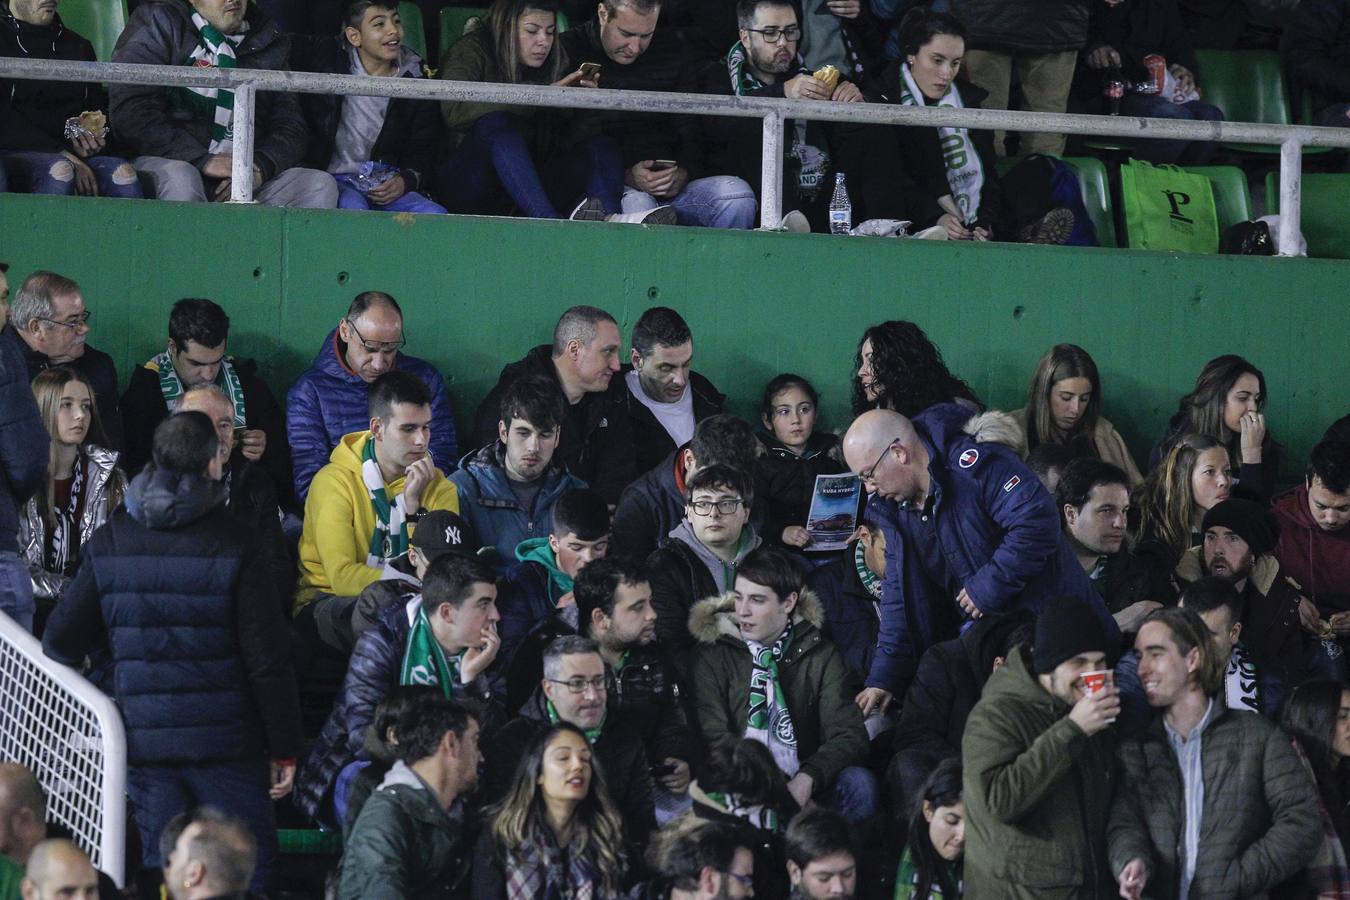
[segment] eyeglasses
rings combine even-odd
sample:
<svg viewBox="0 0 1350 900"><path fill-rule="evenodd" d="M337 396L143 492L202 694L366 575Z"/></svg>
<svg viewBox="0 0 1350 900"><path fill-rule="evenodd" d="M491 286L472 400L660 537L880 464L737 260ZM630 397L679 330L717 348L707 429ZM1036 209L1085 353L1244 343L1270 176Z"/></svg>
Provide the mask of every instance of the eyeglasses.
<svg viewBox="0 0 1350 900"><path fill-rule="evenodd" d="M869 482L874 481L875 472L881 463L900 439L896 438L886 447L873 465L859 473L859 478L864 482Z"/></svg>
<svg viewBox="0 0 1350 900"><path fill-rule="evenodd" d="M35 317L39 320L73 330L78 329L88 323L91 317L91 312L86 309L79 316L77 321L63 321L41 316Z"/></svg>
<svg viewBox="0 0 1350 900"><path fill-rule="evenodd" d="M704 500L688 502L690 507L697 516L710 516L714 508L722 515L732 515L744 502L742 498L736 498L725 498L714 501Z"/></svg>
<svg viewBox="0 0 1350 900"><path fill-rule="evenodd" d="M725 874L747 888L753 888L754 881L752 876L742 874L734 872L728 871L723 874Z"/></svg>
<svg viewBox="0 0 1350 900"><path fill-rule="evenodd" d="M771 26L761 29L745 29L750 32L759 34L765 43L774 44L778 43L781 38L789 42L795 42L800 39L802 32L800 26L791 26L784 28Z"/></svg>
<svg viewBox="0 0 1350 900"><path fill-rule="evenodd" d="M407 345L406 337L396 342L373 343L365 340L351 318L347 318L346 322L365 350L370 353L396 353Z"/></svg>
<svg viewBox="0 0 1350 900"><path fill-rule="evenodd" d="M606 690L606 680L604 676L599 676L589 680L580 677L567 680L546 679L552 683L565 685L570 693L579 695L585 693L588 687L598 694Z"/></svg>

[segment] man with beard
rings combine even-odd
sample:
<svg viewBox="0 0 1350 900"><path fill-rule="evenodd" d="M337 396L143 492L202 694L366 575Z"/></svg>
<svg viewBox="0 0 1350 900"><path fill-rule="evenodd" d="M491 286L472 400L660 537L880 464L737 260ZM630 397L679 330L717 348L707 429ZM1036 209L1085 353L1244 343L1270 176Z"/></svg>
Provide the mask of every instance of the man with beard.
<svg viewBox="0 0 1350 900"><path fill-rule="evenodd" d="M1343 641L1350 636L1350 447L1346 440L1326 438L1313 449L1304 483L1275 499L1272 508L1280 524L1280 537L1274 552L1282 571L1302 586L1321 617L1327 618L1338 639Z"/></svg>
<svg viewBox="0 0 1350 900"><path fill-rule="evenodd" d="M286 440L284 414L258 372L254 361L228 356L229 317L221 307L209 299L187 298L174 303L169 317L167 349L133 371L121 401L126 431L121 467L132 478L150 459L151 441L156 425L179 408L185 394L196 386L215 385L230 402L235 434L233 441L248 463L261 463L272 480L274 490L281 499L291 496L290 461Z"/></svg>
<svg viewBox="0 0 1350 900"><path fill-rule="evenodd" d="M538 626L512 661L508 677L508 698L521 697L523 702L540 682L543 652L556 638L577 633L594 641L606 665L607 689L610 710L630 724L643 740L651 766L663 770L656 780L660 786L677 795L686 792L690 779L690 763L696 760L697 749L680 695L675 670L666 651L656 641L656 618L646 566L629 558L604 557L591 562L578 572L573 585L575 619L559 610Z"/></svg>
<svg viewBox="0 0 1350 900"><path fill-rule="evenodd" d="M1288 691L1306 678L1309 639L1303 632L1318 630L1315 609L1312 622L1300 618L1304 598L1283 574L1273 552L1278 540L1279 524L1271 511L1259 502L1233 497L1211 507L1202 520L1203 544L1187 552L1176 567L1176 576L1186 585L1208 574L1229 581L1241 596L1244 607L1241 622L1246 645L1256 657L1269 661Z"/></svg>
<svg viewBox="0 0 1350 900"><path fill-rule="evenodd" d="M784 209L798 211L797 220L804 216L812 231L828 231L828 207L837 174L845 174L855 222L871 219L912 219L905 207L907 180L900 171L898 133L895 129L849 124L828 125L791 119L785 125ZM710 69L709 93L837 102L866 102L884 99L865 73L865 66L823 66L816 72L829 75L834 84L816 77L807 67L799 50L810 55L806 42L812 36L804 31L795 6L785 0L741 0L736 6L739 40L725 55L724 66ZM743 123L730 121L714 125L713 143L724 145L725 158L712 164L711 169L741 176L761 195L760 126L749 120Z"/></svg>

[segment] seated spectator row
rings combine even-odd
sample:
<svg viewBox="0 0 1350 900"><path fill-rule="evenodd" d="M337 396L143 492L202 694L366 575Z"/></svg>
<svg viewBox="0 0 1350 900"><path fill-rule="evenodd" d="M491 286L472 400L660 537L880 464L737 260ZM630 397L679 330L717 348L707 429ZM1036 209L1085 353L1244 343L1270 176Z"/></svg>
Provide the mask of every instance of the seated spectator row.
<svg viewBox="0 0 1350 900"><path fill-rule="evenodd" d="M236 843L235 881L263 894L277 890L276 802L286 797L316 825L344 834L339 897L683 896L679 891L758 895L1041 896L1046 884L1117 891L1316 896L1344 867L1339 721L1349 620L1350 445L1346 418L1331 424L1296 487L1278 492L1282 449L1266 419L1267 379L1254 363L1229 353L1207 362L1142 467L1108 420L1104 380L1085 348L1052 346L1030 375L1025 405L1011 414L989 409L915 322L885 321L865 330L852 356L854 420L840 434L825 428L811 382L788 372L769 381L754 425L727 413L715 381L694 369L695 334L673 308L647 309L625 340L613 315L590 305L564 310L547 342L507 365L478 408L469 440L456 433L443 377L406 353L404 310L385 292L355 296L281 406L230 337L227 311L208 298L181 299L170 312L165 345L121 386L110 358L87 344L93 319L77 282L40 270L18 284L0 331L0 573L4 611L39 633L50 658L79 668L116 698L127 728L129 783L147 891L203 877L187 828ZM848 487L841 539L814 508L829 483ZM35 880L45 876L34 828L21 847L0 847ZM1237 857L1256 852L1262 864L1238 871Z"/></svg>
<svg viewBox="0 0 1350 900"><path fill-rule="evenodd" d="M1183 13L1171 0L1138 0L1090 7L1081 0L1057 0L1060 14L993 9L983 0L954 1L949 11L857 0L834 0L806 15L785 0L748 0L714 10L642 0L606 0L593 9L568 9L573 28L563 32L555 0L497 0L474 27L446 48L436 76L453 80L957 107L1007 107L1014 70L1026 105L1034 110L1103 112L1103 88L1128 82L1120 108L1133 115L1215 120L1223 113L1200 99L1200 69ZM278 206L488 214L748 228L756 224L761 159L759 124L752 120L504 106L465 101L432 101L262 92L257 101L253 188L257 201ZM1061 163L1034 160L1000 175L994 163L1009 153L1002 134L955 128L887 128L789 121L784 171L785 227L825 231L837 176L845 177L852 219L866 233L893 233L896 222L949 239L1097 244L1082 197L1054 186ZM0 103L0 153L10 190L208 202L230 198L234 108L232 92L198 89L15 80ZM320 35L282 33L262 6L242 0L161 0L137 5L112 54L115 62L306 71L376 77L427 78L433 71L407 44L398 3L352 0ZM0 54L34 59L91 60L90 41L63 26L56 2L14 0L0 20ZM1329 47L1313 46L1308 33L1350 29L1302 10L1290 20L1288 59L1302 89L1315 90L1323 124L1345 119ZM1147 140L1134 143L1133 155L1156 162L1203 165L1216 151L1208 142ZM1025 135L1019 152L1063 154L1063 135Z"/></svg>

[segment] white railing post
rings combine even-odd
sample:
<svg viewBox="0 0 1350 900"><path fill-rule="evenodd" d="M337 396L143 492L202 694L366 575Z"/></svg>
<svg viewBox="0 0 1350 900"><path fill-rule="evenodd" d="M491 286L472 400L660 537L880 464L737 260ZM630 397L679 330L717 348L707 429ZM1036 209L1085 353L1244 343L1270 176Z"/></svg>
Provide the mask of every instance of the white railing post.
<svg viewBox="0 0 1350 900"><path fill-rule="evenodd" d="M233 137L231 187L231 202L245 204L254 203L253 192L254 129L255 120L256 88L249 84L241 84L234 89L234 108L232 121Z"/></svg>
<svg viewBox="0 0 1350 900"><path fill-rule="evenodd" d="M761 174L761 229L778 229L782 219L782 204L781 191L783 172L783 154L785 118L781 112L774 111L763 115L763 126Z"/></svg>
<svg viewBox="0 0 1350 900"><path fill-rule="evenodd" d="M1283 140L1280 150L1279 212L1280 216L1278 234L1279 256L1297 256L1299 251L1301 227L1301 143L1294 135Z"/></svg>

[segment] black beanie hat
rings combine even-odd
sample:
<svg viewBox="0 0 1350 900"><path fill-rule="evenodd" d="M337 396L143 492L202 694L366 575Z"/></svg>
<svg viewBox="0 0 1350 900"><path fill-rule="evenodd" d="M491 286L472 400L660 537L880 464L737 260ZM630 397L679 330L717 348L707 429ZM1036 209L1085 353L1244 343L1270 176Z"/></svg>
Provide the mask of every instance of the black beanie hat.
<svg viewBox="0 0 1350 900"><path fill-rule="evenodd" d="M1050 673L1060 664L1082 653L1100 651L1107 654L1109 664L1113 649L1103 622L1088 602L1082 599L1068 596L1058 596L1045 600L1036 621L1033 663L1036 674Z"/></svg>
<svg viewBox="0 0 1350 900"><path fill-rule="evenodd" d="M1208 511L1203 518L1202 531L1206 531L1212 527L1225 527L1237 534L1248 544L1253 556L1259 556L1272 552L1277 544L1279 533L1279 523L1269 508L1262 504L1241 498L1230 498L1217 504Z"/></svg>

